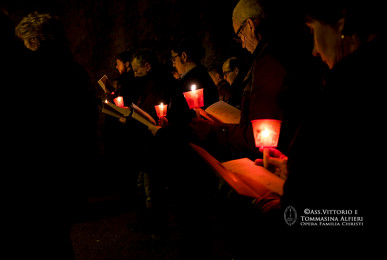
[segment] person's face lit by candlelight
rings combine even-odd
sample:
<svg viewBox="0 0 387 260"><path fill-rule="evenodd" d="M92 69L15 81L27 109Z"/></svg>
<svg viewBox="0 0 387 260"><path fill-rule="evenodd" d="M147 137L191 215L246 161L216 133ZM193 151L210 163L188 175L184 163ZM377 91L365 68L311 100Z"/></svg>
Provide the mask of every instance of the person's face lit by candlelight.
<svg viewBox="0 0 387 260"><path fill-rule="evenodd" d="M239 1L235 7L233 11L232 17L233 27L235 35L235 40L241 43L243 48L247 49L252 55L262 38L261 31L257 29L261 26L262 21L267 17L259 0L246 0L244 1Z"/></svg>
<svg viewBox="0 0 387 260"><path fill-rule="evenodd" d="M132 61L132 67L134 74L135 77L143 77L147 75L151 69L151 65L147 62L143 62L145 63L143 65L140 60L136 58L135 57Z"/></svg>
<svg viewBox="0 0 387 260"><path fill-rule="evenodd" d="M239 73L239 69L238 67L234 67L234 68L230 66L230 61L233 59L237 59L233 57L228 59L224 62L224 63L222 67L224 79L231 85L232 85L237 77L238 73Z"/></svg>
<svg viewBox="0 0 387 260"><path fill-rule="evenodd" d="M36 38L32 38L30 39L24 39L23 41L26 48L32 51L37 51L40 45L40 41Z"/></svg>
<svg viewBox="0 0 387 260"><path fill-rule="evenodd" d="M128 71L128 68L130 68L130 66L129 62L125 62L125 63L121 60L120 59L116 59L116 68L118 71L120 75L121 75Z"/></svg>
<svg viewBox="0 0 387 260"><path fill-rule="evenodd" d="M249 18L239 23L236 21L233 22L233 26L237 41L241 42L243 48L247 49L250 53L254 52L261 38L260 34L257 33L256 29L257 23L254 18Z"/></svg>
<svg viewBox="0 0 387 260"><path fill-rule="evenodd" d="M185 73L185 70L183 58L182 56L184 55L179 55L179 54L172 50L171 53L171 59L174 69L175 67L177 72L180 76L181 75Z"/></svg>
<svg viewBox="0 0 387 260"><path fill-rule="evenodd" d="M327 64L330 69L345 56L345 48L343 40L342 32L344 25L344 18L339 20L334 24L328 24L322 21L308 17L306 24L310 29L313 35L314 41L313 55L320 56L323 62Z"/></svg>

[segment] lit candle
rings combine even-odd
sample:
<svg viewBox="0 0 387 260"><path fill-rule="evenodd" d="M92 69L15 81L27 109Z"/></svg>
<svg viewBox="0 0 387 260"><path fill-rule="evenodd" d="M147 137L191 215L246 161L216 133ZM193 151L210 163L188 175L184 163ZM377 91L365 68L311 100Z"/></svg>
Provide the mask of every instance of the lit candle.
<svg viewBox="0 0 387 260"><path fill-rule="evenodd" d="M268 119L261 119L257 120L251 120L255 141L256 147L263 148L263 157L264 167L267 168L268 166L267 159L270 146L271 147L277 147L280 132L281 122L280 120Z"/></svg>
<svg viewBox="0 0 387 260"><path fill-rule="evenodd" d="M124 107L124 101L122 96L117 96L114 100L113 98L114 103L118 106L120 107Z"/></svg>
<svg viewBox="0 0 387 260"><path fill-rule="evenodd" d="M164 117L167 115L167 109L168 105L164 105L163 103L160 103L160 105L156 105L155 108L157 115L159 118Z"/></svg>
<svg viewBox="0 0 387 260"><path fill-rule="evenodd" d="M204 106L203 89L196 89L196 85L194 83L191 87L191 91L185 92L183 93L186 100L190 109L194 109L199 108Z"/></svg>
<svg viewBox="0 0 387 260"><path fill-rule="evenodd" d="M164 116L163 115L163 103L162 102L159 106L160 114L159 118L160 117Z"/></svg>
<svg viewBox="0 0 387 260"><path fill-rule="evenodd" d="M196 92L196 86L194 83L191 87L192 94L194 105L193 104L194 108L198 108L199 107L198 102L198 94Z"/></svg>

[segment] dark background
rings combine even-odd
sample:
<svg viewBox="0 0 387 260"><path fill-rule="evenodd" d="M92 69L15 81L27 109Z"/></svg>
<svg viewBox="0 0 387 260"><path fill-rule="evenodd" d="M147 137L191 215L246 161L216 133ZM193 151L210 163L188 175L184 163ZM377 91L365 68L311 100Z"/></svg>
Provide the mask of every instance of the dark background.
<svg viewBox="0 0 387 260"><path fill-rule="evenodd" d="M244 53L239 44L233 40L232 11L238 1L232 0L122 0L57 0L45 1L41 0L29 1L6 1L4 6L16 26L24 16L33 11L46 12L59 16L65 29L75 60L81 64L89 74L92 83L97 86L97 80L106 73L112 79L119 75L115 67L115 57L120 51L133 50L140 47L149 47L156 51L160 61L165 64L170 65L169 60L170 55L169 46L174 39L182 37L188 34L200 37L206 50L206 54L203 60L203 64L208 67L221 63L231 55Z"/></svg>

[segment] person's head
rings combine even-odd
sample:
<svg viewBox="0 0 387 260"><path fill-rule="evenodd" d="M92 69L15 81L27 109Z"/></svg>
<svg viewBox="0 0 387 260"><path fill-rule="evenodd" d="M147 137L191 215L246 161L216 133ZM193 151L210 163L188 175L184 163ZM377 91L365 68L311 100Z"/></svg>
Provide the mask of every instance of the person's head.
<svg viewBox="0 0 387 260"><path fill-rule="evenodd" d="M240 70L240 60L236 57L230 57L224 62L222 67L224 78L230 85L232 85L237 77Z"/></svg>
<svg viewBox="0 0 387 260"><path fill-rule="evenodd" d="M204 51L201 42L197 39L187 38L180 41L174 46L172 47L171 52L171 60L178 73L181 75L188 71L191 68L201 63L201 61Z"/></svg>
<svg viewBox="0 0 387 260"><path fill-rule="evenodd" d="M321 57L322 61L324 62L331 68L346 56L354 51L362 44L372 39L372 35L376 35L379 24L376 22L378 18L376 14L378 10L372 10L373 6L371 2L366 4L362 3L361 5L356 1L334 0L324 0L311 3L305 6L304 12L306 16L306 24L310 29L313 35L314 41L313 55Z"/></svg>
<svg viewBox="0 0 387 260"><path fill-rule="evenodd" d="M16 26L15 31L16 35L23 41L25 46L29 49L33 51L37 51L44 43L52 41L61 42L66 42L64 31L58 18L54 17L49 14L41 14L37 12L34 12L29 14L21 20L21 22Z"/></svg>
<svg viewBox="0 0 387 260"><path fill-rule="evenodd" d="M119 72L120 75L124 74L126 72L130 71L132 68L130 63L132 56L130 52L126 51L119 53L116 58L116 68Z"/></svg>
<svg viewBox="0 0 387 260"><path fill-rule="evenodd" d="M262 34L260 30L260 25L266 17L263 6L259 0L240 0L235 7L233 11L232 19L234 31L236 35L237 40L241 42L243 48L247 49L251 53L253 53L262 37Z"/></svg>
<svg viewBox="0 0 387 260"><path fill-rule="evenodd" d="M217 85L223 78L223 74L221 68L218 66L213 66L208 69L208 72L215 85Z"/></svg>
<svg viewBox="0 0 387 260"><path fill-rule="evenodd" d="M149 74L152 69L156 64L156 60L157 60L155 55L151 50L147 49L140 49L134 53L131 63L135 78L136 77L143 77Z"/></svg>

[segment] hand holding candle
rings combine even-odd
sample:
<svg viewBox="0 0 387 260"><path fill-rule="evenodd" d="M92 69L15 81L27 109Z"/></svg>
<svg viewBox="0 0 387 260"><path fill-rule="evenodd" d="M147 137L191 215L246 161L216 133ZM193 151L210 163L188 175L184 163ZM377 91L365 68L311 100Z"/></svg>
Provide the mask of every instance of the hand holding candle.
<svg viewBox="0 0 387 260"><path fill-rule="evenodd" d="M164 105L163 103L160 103L160 105L156 105L155 107L157 115L159 118L164 117L167 115L167 111L168 105Z"/></svg>
<svg viewBox="0 0 387 260"><path fill-rule="evenodd" d="M156 113L159 119L159 122L163 122L162 121L161 119L165 118L167 114L167 111L168 105L164 105L163 103L160 103L160 105L156 105L155 107Z"/></svg>
<svg viewBox="0 0 387 260"><path fill-rule="evenodd" d="M255 142L256 147L263 148L263 158L264 166L267 170L268 164L266 159L268 155L269 149L271 147L275 148L278 145L278 141L280 132L281 122L280 120L266 119L261 119L257 120L251 120Z"/></svg>

